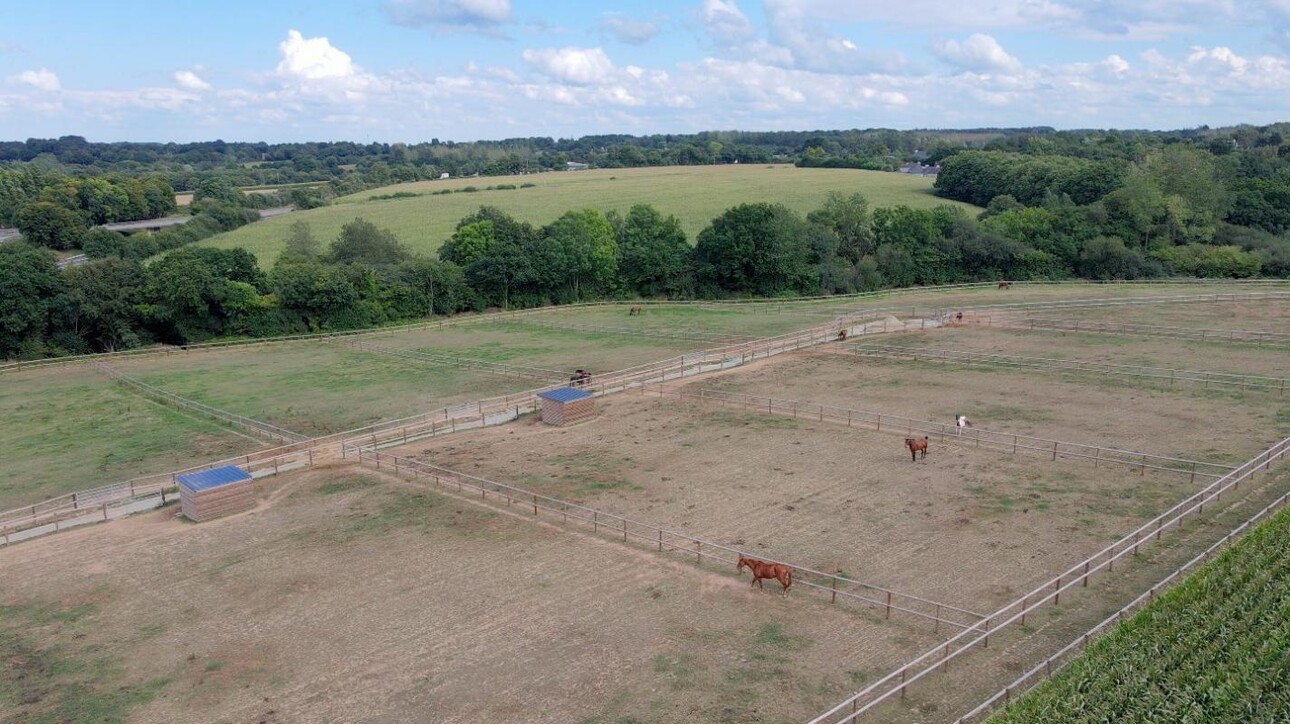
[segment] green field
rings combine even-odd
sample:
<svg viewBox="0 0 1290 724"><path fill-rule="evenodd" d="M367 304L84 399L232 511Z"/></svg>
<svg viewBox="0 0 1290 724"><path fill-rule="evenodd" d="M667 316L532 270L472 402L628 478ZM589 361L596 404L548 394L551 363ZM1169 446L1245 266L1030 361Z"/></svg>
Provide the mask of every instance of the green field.
<svg viewBox="0 0 1290 724"><path fill-rule="evenodd" d="M535 387L542 384L531 379L499 376L462 367L445 366L370 352L363 352L319 342L244 348L198 353L184 357L144 358L119 362L115 366L124 373L178 395L309 436L324 435L435 410L458 402L488 398Z"/></svg>
<svg viewBox="0 0 1290 724"><path fill-rule="evenodd" d="M739 203L778 202L804 214L818 207L830 191L864 194L872 207L903 205L925 208L948 203L976 212L978 208L933 196L931 179L903 174L860 170L799 168L791 166L727 165L600 170L418 182L375 189L338 199L332 206L267 219L199 243L224 248L243 247L255 253L263 265L271 264L281 251L290 226L299 220L309 223L316 237L327 243L337 236L342 225L359 216L390 230L417 252L433 253L451 235L458 221L482 205L496 206L519 218L540 226L550 222L566 211L586 208L625 211L635 204L651 203L664 214L677 215L691 240L717 216ZM370 197L397 193L417 193L418 197L380 200ZM433 195L434 191L477 187L479 192ZM513 190L483 190L500 183L518 186ZM517 188L524 183L535 184L529 188Z"/></svg>
<svg viewBox="0 0 1290 724"><path fill-rule="evenodd" d="M1284 510L1087 649L1064 670L990 721L994 724L1029 722L1282 722L1290 720L1290 591L1285 584L1290 568L1290 511Z"/></svg>
<svg viewBox="0 0 1290 724"><path fill-rule="evenodd" d="M0 511L31 504L50 497L236 455L265 446L263 441L244 437L213 422L194 418L141 398L103 376L83 367L60 370L38 370L7 375L0 384L0 449L4 449L6 468L0 479Z"/></svg>

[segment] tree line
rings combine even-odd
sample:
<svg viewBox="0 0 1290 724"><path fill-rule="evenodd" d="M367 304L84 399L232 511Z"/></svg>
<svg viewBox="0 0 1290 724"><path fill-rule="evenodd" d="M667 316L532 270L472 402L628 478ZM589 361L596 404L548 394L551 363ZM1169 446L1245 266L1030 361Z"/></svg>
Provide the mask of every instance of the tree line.
<svg viewBox="0 0 1290 724"><path fill-rule="evenodd" d="M777 203L740 204L719 215L690 243L676 218L643 203L624 213L574 209L539 227L487 205L460 221L435 258L414 254L392 233L358 217L324 245L303 221L291 226L284 253L266 271L247 250L174 245L169 253L151 262L158 236L189 233L188 228L134 237L96 233L93 262L59 272L52 252L21 241L0 245L0 357L27 357L126 349L156 342L183 344L225 337L254 337L361 328L444 314L495 307L514 308L612 298L699 298L816 295L993 279L1134 278L1171 275L1239 277L1290 273L1283 237L1266 236L1283 244L1249 250L1251 230L1216 221L1216 234L1233 243L1203 244L1182 239L1174 245L1141 248L1111 234L1119 220L1055 194L1036 207L997 200L976 219L957 206L870 208L864 196L833 193L805 217ZM211 224L242 209L211 199Z"/></svg>

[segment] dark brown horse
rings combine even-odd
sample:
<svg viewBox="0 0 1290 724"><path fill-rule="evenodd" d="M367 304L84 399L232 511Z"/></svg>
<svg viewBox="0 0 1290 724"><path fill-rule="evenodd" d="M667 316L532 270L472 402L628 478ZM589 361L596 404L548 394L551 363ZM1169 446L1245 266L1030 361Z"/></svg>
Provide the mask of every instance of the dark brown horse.
<svg viewBox="0 0 1290 724"><path fill-rule="evenodd" d="M928 449L928 437L925 436L921 438L906 438L905 443L911 453L911 463L917 460L917 453L921 452L924 459Z"/></svg>
<svg viewBox="0 0 1290 724"><path fill-rule="evenodd" d="M788 565L763 561L741 555L737 564L737 571L741 571L745 566L754 574L750 586L755 584L764 589L762 579L776 579L781 585L785 596L792 584L792 568Z"/></svg>
<svg viewBox="0 0 1290 724"><path fill-rule="evenodd" d="M997 289L1009 289L1011 286L1011 282L1007 281L1002 281L998 283Z"/></svg>
<svg viewBox="0 0 1290 724"><path fill-rule="evenodd" d="M629 310L629 316L639 316L642 312L642 305L632 305Z"/></svg>

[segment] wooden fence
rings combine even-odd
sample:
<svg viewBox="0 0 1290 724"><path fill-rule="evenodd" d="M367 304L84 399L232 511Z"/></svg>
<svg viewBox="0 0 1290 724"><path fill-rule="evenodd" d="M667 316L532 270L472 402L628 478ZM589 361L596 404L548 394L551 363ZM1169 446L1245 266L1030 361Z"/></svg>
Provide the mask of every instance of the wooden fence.
<svg viewBox="0 0 1290 724"><path fill-rule="evenodd" d="M471 497L517 510L531 511L534 516L545 515L564 524L589 529L592 533L691 558L698 564L726 563L733 567L740 556L750 554L741 550L608 512L558 499L521 488L367 448L346 446L343 454L346 459L357 459L360 464L415 480L431 483L439 490ZM966 630L984 618L975 612L776 559L768 559L758 552L758 558L788 565L794 569L794 589L801 587L828 598L833 603L846 603L881 612L888 619L897 614L931 624L935 633L943 625L951 629Z"/></svg>
<svg viewBox="0 0 1290 724"><path fill-rule="evenodd" d="M1022 696L1061 669L1098 637L1114 628L1139 609L1152 601L1165 589L1208 561L1217 553L1290 502L1290 491L1283 494L1251 517L1230 531L1200 554L1196 556L1154 584L1146 591L1054 654L1029 670L956 721L963 724L979 721L996 709L1010 703L1012 699Z"/></svg>
<svg viewBox="0 0 1290 724"><path fill-rule="evenodd" d="M996 450L1013 453L1024 451L1050 457L1091 462L1096 466L1120 466L1143 473L1147 470L1185 476L1194 482L1197 477L1217 479L1234 469L1230 466L1208 462L1162 456L1141 452L1054 440L1018 434L993 432L980 427L961 430L952 423L938 423L871 411L858 410L807 402L704 389L691 390L684 387L671 387L660 383L642 386L643 392L719 405L756 413L780 415L906 436L925 435L939 443Z"/></svg>
<svg viewBox="0 0 1290 724"><path fill-rule="evenodd" d="M559 382L567 380L573 372L525 366L514 365L419 350L410 350L390 347L352 338L338 338L329 341L335 344L346 346L358 350L451 366L461 367L503 376L542 380L548 382Z"/></svg>
<svg viewBox="0 0 1290 724"><path fill-rule="evenodd" d="M1206 388L1213 387L1275 391L1279 395L1284 395L1290 379L1199 370L1191 370L1115 364L1083 360L1028 357L938 348L865 344L848 344L828 347L833 351L868 358L940 362L975 366L1002 367L1114 375L1150 379L1169 384L1198 384Z"/></svg>
<svg viewBox="0 0 1290 724"><path fill-rule="evenodd" d="M1005 315L988 317L983 321L973 318L972 323L1009 328L1082 332L1142 337L1154 337L1196 340L1208 342L1249 343L1261 346L1290 346L1290 333L1249 330L1213 329L1178 327L1125 323L1014 317Z"/></svg>
<svg viewBox="0 0 1290 724"><path fill-rule="evenodd" d="M95 523L154 508L178 499L177 480L179 475L230 465L238 466L256 478L309 467L336 457L311 447L302 449L295 445L212 462L163 474L144 476L127 481L97 488L59 496L31 505L0 513L0 546L85 524Z"/></svg>
<svg viewBox="0 0 1290 724"><path fill-rule="evenodd" d="M811 720L811 724L840 724L854 721L884 702L904 694L907 688L938 670L946 670L950 662L977 648L988 648L990 637L1014 625L1024 625L1027 614L1044 605L1060 603L1061 594L1075 587L1087 587L1090 576L1103 571L1112 572L1116 562L1130 556L1136 556L1140 549L1159 539L1164 532L1182 525L1188 516L1202 516L1206 505L1217 503L1223 494L1234 491L1259 472L1282 460L1290 449L1289 437L1255 456L1245 463L1108 546L991 614L982 621L963 631L898 668Z"/></svg>
<svg viewBox="0 0 1290 724"><path fill-rule="evenodd" d="M290 443L306 441L309 437L264 422L226 411L195 401L183 397L133 378L101 362L94 362L95 369L148 398L179 409L192 412L225 423L280 443Z"/></svg>
<svg viewBox="0 0 1290 724"><path fill-rule="evenodd" d="M495 322L525 316L577 308L616 307L635 305L666 307L711 306L738 308L806 307L823 303L886 299L912 294L947 293L995 287L995 281L895 289L839 295L765 299L693 300L613 300L479 314L463 314L385 327L279 336L270 338L244 339L196 343L180 346L163 346L121 351L4 363L0 365L0 374L38 368L83 364L98 360L159 356L245 347L254 347L348 337L396 334L408 331ZM1108 280L1013 281L1017 287L1092 287L1109 286L1123 288L1138 286L1187 285L1199 288L1234 286L1242 288L1286 287L1287 281L1272 279L1237 280L1180 279L1126 281ZM969 306L960 309L987 309L990 305Z"/></svg>

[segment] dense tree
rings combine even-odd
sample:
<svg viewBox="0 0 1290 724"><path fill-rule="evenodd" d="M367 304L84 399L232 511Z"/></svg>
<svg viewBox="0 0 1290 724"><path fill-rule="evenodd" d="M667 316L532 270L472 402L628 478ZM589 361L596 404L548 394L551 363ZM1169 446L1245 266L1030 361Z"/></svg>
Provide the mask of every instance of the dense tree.
<svg viewBox="0 0 1290 724"><path fill-rule="evenodd" d="M29 356L44 356L57 321L65 312L68 302L65 283L56 266L54 255L50 252L21 242L0 243L0 357Z"/></svg>
<svg viewBox="0 0 1290 724"><path fill-rule="evenodd" d="M619 278L628 291L644 296L685 296L693 293L692 251L678 219L674 216L663 217L652 205L640 204L633 206L625 216L611 212L608 218L615 231L619 250Z"/></svg>
<svg viewBox="0 0 1290 724"><path fill-rule="evenodd" d="M1248 179L1239 183L1233 190L1232 199L1227 215L1227 222L1235 225L1252 227L1275 234L1279 234L1290 230L1290 177L1277 179Z"/></svg>
<svg viewBox="0 0 1290 724"><path fill-rule="evenodd" d="M322 252L321 243L313 234L312 229L307 222L297 220L292 225L289 231L283 253L302 259L314 259Z"/></svg>
<svg viewBox="0 0 1290 724"><path fill-rule="evenodd" d="M24 238L33 244L59 250L73 249L79 245L85 232L84 220L75 212L48 201L43 201L26 204L18 212L16 223Z"/></svg>
<svg viewBox="0 0 1290 724"><path fill-rule="evenodd" d="M871 254L875 248L873 229L867 199L861 194L846 195L839 192L830 192L820 208L808 214L808 221L826 227L835 233L839 241L838 253L848 262L855 263L865 256Z"/></svg>
<svg viewBox="0 0 1290 724"><path fill-rule="evenodd" d="M70 303L67 315L71 330L94 351L112 351L132 348L140 345L141 316L138 305L143 301L142 294L145 283L144 271L137 261L114 258L109 258L70 268L64 274Z"/></svg>
<svg viewBox="0 0 1290 724"><path fill-rule="evenodd" d="M1142 254L1138 250L1128 248L1121 239L1114 237L1096 237L1088 242L1080 254L1079 273L1086 278L1106 280L1123 279L1135 279L1144 275L1146 267Z"/></svg>
<svg viewBox="0 0 1290 724"><path fill-rule="evenodd" d="M618 262L618 248L613 228L603 214L592 208L577 212L568 211L542 230L542 236L550 242L559 257L559 265L549 280L551 284L564 286L572 300L582 300L603 295L611 290L616 278Z"/></svg>
<svg viewBox="0 0 1290 724"><path fill-rule="evenodd" d="M410 254L393 233L361 218L356 218L351 222L344 224L338 237L332 244L328 253L328 260L337 263L359 263L367 265L393 265L408 259Z"/></svg>
<svg viewBox="0 0 1290 724"><path fill-rule="evenodd" d="M148 267L148 278L141 310L159 338L170 342L186 343L244 331L246 318L267 304L260 294L264 280L253 255L243 249L224 250L205 247L188 247L171 253Z"/></svg>
<svg viewBox="0 0 1290 724"><path fill-rule="evenodd" d="M810 293L815 290L818 280L811 268L806 223L792 211L779 204L758 203L739 205L725 212L699 234L695 251L695 266L698 283L705 294L716 294L720 289L737 293L771 296L787 293Z"/></svg>

